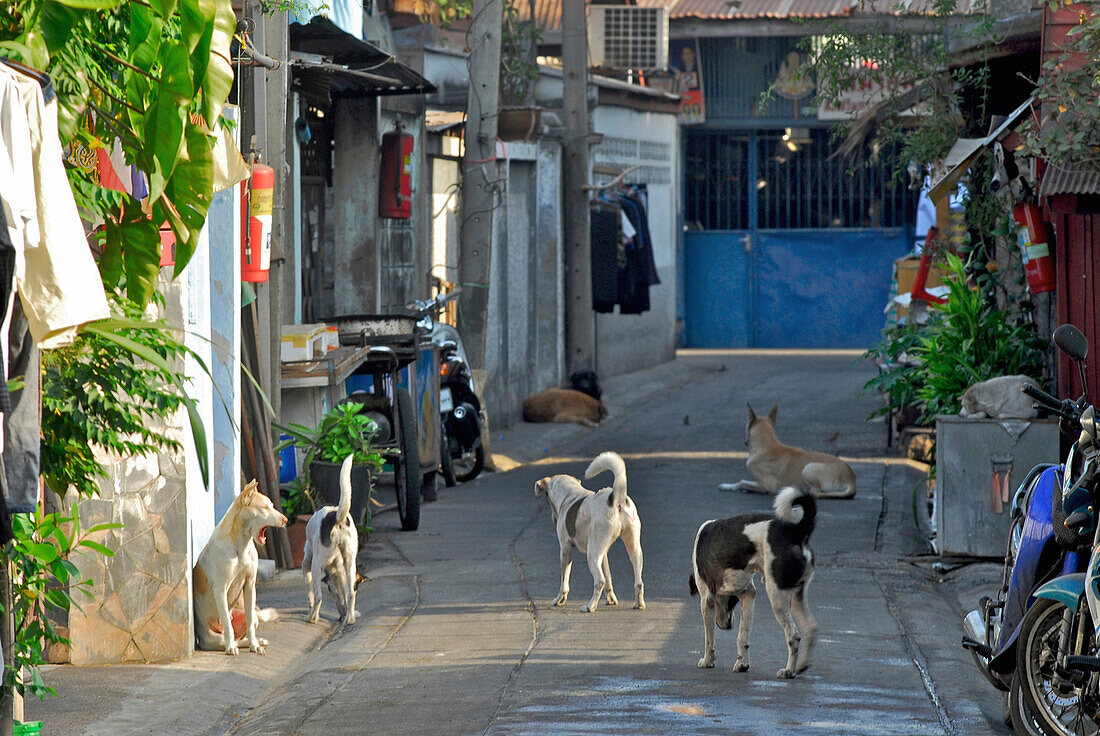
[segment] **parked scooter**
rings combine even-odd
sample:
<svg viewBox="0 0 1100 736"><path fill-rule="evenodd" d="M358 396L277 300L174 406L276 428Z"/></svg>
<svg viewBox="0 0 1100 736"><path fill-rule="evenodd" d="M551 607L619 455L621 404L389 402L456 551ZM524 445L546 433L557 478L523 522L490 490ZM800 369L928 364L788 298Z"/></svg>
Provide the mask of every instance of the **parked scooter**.
<svg viewBox="0 0 1100 736"><path fill-rule="evenodd" d="M980 670L995 687L1006 692L1005 721L1013 726L1017 733L1036 734L1035 720L1024 704L1022 680L1017 675L1017 645L1025 616L1036 601L1036 590L1051 579L1083 571L1086 557L1083 553L1091 544L1091 530L1067 527L1062 495L1065 474L1063 465L1041 464L1030 471L1016 492L1011 507L1012 522L1008 537L1001 588L994 599L983 597L977 609L968 613L964 620L965 636L962 643L972 654ZM1087 402L1087 394L1076 401L1060 400L1033 387L1024 390L1043 405L1075 426ZM1072 326L1065 325L1055 330L1054 343L1076 360L1083 335Z"/></svg>
<svg viewBox="0 0 1100 736"><path fill-rule="evenodd" d="M1016 670L1024 707L1030 716L1027 732L1046 736L1093 735L1100 733L1100 607L1100 528L1096 521L1096 510L1100 505L1100 481L1097 477L1100 455L1095 408L1083 400L1069 407L1064 401L1056 410L1053 397L1039 399L1061 416L1074 423L1079 433L1066 458L1059 495L1065 518L1063 526L1091 542L1090 556L1082 571L1061 575L1034 590L1035 601L1021 622L1016 649ZM1059 346L1079 363L1083 377L1088 345L1083 335L1075 331L1064 334Z"/></svg>
<svg viewBox="0 0 1100 736"><path fill-rule="evenodd" d="M438 320L437 316L449 302L457 298L462 289L456 289L430 300L421 300L409 304L410 310L420 318L418 326L441 351L440 378L440 406L442 433L441 444L441 470L446 486L453 487L458 482L466 482L476 477L484 467L485 457L481 437L483 423L482 406L475 389L470 368L460 335L454 327Z"/></svg>
<svg viewBox="0 0 1100 736"><path fill-rule="evenodd" d="M444 431L443 474L448 486L474 479L484 468L485 456L481 436L482 421L481 404L475 392L471 371L461 344L447 339L442 344L440 411L442 415Z"/></svg>

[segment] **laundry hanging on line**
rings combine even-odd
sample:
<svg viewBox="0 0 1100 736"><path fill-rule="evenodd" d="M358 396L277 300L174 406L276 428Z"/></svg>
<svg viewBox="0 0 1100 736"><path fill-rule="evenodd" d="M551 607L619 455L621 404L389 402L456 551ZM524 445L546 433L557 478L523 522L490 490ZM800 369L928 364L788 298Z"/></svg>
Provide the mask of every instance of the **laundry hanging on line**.
<svg viewBox="0 0 1100 736"><path fill-rule="evenodd" d="M58 105L52 80L47 74L6 59L0 59L0 208L5 238L0 238L0 309L5 317L0 333L0 354L5 360L0 378L25 377L26 387L10 396L3 417L3 474L6 503L10 512L33 512L37 508L39 488L38 349L71 345L81 324L109 317L108 304L65 171L64 156L57 128Z"/></svg>
<svg viewBox="0 0 1100 736"><path fill-rule="evenodd" d="M593 309L601 313L611 313L618 305L620 314L640 314L650 309L649 287L661 284L654 259L653 243L648 224L646 186L642 184L617 187L603 192L591 202L591 221L590 230Z"/></svg>

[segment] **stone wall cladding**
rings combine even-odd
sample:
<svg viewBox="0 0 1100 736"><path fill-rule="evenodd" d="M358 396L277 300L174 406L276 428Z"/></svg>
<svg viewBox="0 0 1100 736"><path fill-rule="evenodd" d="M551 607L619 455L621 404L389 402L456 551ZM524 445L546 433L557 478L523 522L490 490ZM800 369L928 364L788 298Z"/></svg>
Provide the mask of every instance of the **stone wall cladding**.
<svg viewBox="0 0 1100 736"><path fill-rule="evenodd" d="M89 553L74 560L84 577L92 581L92 600L83 600L70 612L71 663L78 664L172 661L193 653L193 632L188 577L187 520L184 460L182 451L147 457L99 456L110 477L100 481L101 496L79 502L82 528L109 522L122 524L122 528L97 533L93 538L116 552L112 559ZM181 411L163 431L182 442L185 417Z"/></svg>

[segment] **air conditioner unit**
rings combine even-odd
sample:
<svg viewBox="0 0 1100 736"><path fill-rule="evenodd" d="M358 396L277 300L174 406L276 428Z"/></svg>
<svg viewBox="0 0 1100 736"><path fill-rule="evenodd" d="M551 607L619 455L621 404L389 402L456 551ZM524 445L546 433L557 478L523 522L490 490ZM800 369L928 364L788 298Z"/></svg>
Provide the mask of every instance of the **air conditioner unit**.
<svg viewBox="0 0 1100 736"><path fill-rule="evenodd" d="M648 71L668 68L668 38L669 20L668 9L664 7L645 7L625 5L608 5L590 4L588 8L588 43L591 66Z"/></svg>

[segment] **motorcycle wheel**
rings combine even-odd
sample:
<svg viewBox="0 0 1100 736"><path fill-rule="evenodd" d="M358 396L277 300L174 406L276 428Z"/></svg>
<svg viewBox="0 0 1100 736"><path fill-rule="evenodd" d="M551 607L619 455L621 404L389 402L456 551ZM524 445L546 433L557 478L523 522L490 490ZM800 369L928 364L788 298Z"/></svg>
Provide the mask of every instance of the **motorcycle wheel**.
<svg viewBox="0 0 1100 736"><path fill-rule="evenodd" d="M445 484L448 488L456 486L457 482L451 453L450 442L445 429L442 430L440 461L440 469Z"/></svg>
<svg viewBox="0 0 1100 736"><path fill-rule="evenodd" d="M1069 611L1064 604L1048 599L1038 599L1022 621L1017 648L1017 669L1024 712L1030 712L1037 735L1046 736L1094 736L1100 733L1100 728L1093 719L1098 705L1095 696L1079 687L1059 690L1055 686L1055 665L1064 653L1059 652L1059 639L1064 616L1068 613L1073 616L1072 633L1077 634L1078 613Z"/></svg>
<svg viewBox="0 0 1100 736"><path fill-rule="evenodd" d="M459 482L466 482L472 480L477 477L483 469L485 459L483 446L478 444L473 453L464 453L462 457L453 460L455 476Z"/></svg>
<svg viewBox="0 0 1100 736"><path fill-rule="evenodd" d="M1005 693L1005 704L1004 723L1013 729L1013 733L1017 736L1045 736L1039 728L1024 699L1020 677L1014 672L1009 692Z"/></svg>

